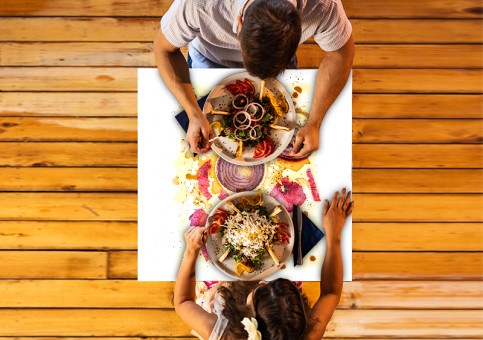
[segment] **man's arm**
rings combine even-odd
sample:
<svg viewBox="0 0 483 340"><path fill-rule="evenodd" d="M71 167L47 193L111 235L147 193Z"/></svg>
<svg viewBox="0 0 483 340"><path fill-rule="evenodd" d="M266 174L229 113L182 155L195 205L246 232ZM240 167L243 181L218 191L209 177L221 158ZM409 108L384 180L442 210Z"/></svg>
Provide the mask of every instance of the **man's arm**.
<svg viewBox="0 0 483 340"><path fill-rule="evenodd" d="M344 46L335 51L327 52L320 64L317 75L313 101L308 120L305 126L301 128L297 134L292 154L297 157L305 156L319 148L319 130L325 115L330 107L342 90L346 83L351 70L354 54L354 41L352 35Z"/></svg>
<svg viewBox="0 0 483 340"><path fill-rule="evenodd" d="M181 105L186 111L190 120L187 136L187 140L193 152L201 153L209 150L209 140L212 136L211 128L200 108L195 97L189 75L188 66L179 48L172 45L166 38L160 29L154 39L154 52L157 66L162 77L168 87L178 100Z"/></svg>
<svg viewBox="0 0 483 340"><path fill-rule="evenodd" d="M217 320L217 316L206 311L201 307L195 303L195 266L200 248L203 244L202 236L206 228L198 227L190 227L185 235L187 245L176 281L174 293L174 305L176 312L185 323L193 329L205 339L208 339Z"/></svg>
<svg viewBox="0 0 483 340"><path fill-rule="evenodd" d="M340 201L338 192L335 193L332 202L325 201L323 209L323 220L326 236L327 248L321 273L320 292L320 296L309 313L308 332L305 339L321 339L330 320L340 300L343 284L343 271L340 242L341 232L347 218L351 213L355 202L351 202L351 194L346 195L346 191L344 187Z"/></svg>

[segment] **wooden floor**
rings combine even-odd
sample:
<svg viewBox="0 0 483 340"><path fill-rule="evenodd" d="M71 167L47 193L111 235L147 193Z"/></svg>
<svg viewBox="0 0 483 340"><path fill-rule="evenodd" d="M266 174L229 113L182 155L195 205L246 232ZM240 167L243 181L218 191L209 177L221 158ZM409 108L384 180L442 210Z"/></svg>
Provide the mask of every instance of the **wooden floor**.
<svg viewBox="0 0 483 340"><path fill-rule="evenodd" d="M97 337L106 340L116 337L152 337L165 339L190 337L189 330L178 318L171 305L173 282L145 283L136 282L137 214L137 67L153 67L152 40L170 0L1 0L0 11L0 339ZM482 3L477 0L363 0L344 0L344 4L352 22L357 45L353 76L353 189L356 202L353 229L353 282L345 284L340 308L329 325L327 338L477 338L482 335L483 307L482 260L483 183L482 160ZM300 67L316 68L322 53L312 40L299 48ZM309 282L306 289L313 298L317 286Z"/></svg>

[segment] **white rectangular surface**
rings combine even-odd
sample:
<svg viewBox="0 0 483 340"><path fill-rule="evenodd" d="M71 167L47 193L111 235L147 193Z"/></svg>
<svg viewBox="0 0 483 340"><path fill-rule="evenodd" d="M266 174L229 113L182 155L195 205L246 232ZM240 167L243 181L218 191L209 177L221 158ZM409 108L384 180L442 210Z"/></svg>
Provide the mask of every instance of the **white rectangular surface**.
<svg viewBox="0 0 483 340"><path fill-rule="evenodd" d="M174 200L178 188L171 182L176 176L175 161L181 150L179 141L186 136L174 117L182 108L163 82L157 69L138 69L138 281L175 281L185 245L183 235L188 226L180 225L181 205ZM352 77L349 77L347 84L324 118L320 133L320 148L315 154L317 171L314 175L321 198L331 198L334 192L344 187L351 188L352 146ZM280 277L302 281L319 281L322 261L325 253L325 238L304 258L304 265L293 268L293 258L286 264L287 268L267 278L272 279ZM206 94L226 76L243 71L239 69L191 69L190 74L194 89L198 98ZM352 218L349 216L342 234L342 253L344 269L343 277L345 281L352 281ZM229 280L229 278L215 268L211 262L207 262L200 256L197 262L196 280ZM293 79L299 79L315 85L316 70L288 70L278 79L290 92ZM321 227L321 210L314 216L310 216L314 223ZM313 256L318 260L313 262L308 259ZM313 97L313 85L312 92L303 94Z"/></svg>

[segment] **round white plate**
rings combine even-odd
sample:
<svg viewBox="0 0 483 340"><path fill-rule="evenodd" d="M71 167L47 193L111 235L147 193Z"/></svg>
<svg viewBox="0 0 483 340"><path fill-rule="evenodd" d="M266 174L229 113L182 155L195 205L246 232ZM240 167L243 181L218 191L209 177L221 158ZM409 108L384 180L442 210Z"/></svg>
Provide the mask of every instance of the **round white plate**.
<svg viewBox="0 0 483 340"><path fill-rule="evenodd" d="M264 93L269 90L275 97L283 93L288 104L289 108L288 113L283 117L278 118L277 123L279 125L291 127L291 131L286 131L271 129L268 134L275 144L275 151L267 157L263 158L253 158L253 147L245 147L243 153L243 159L236 159L234 153L226 150L227 148L223 146L223 142L218 139L213 142L212 149L222 158L234 164L244 166L250 166L262 164L273 160L285 149L290 142L294 133L294 128L296 124L296 114L292 99L290 94L278 80L274 79L266 80ZM226 110L234 97L225 89L225 85L233 83L239 80L249 79L253 84L255 88L255 93L260 93L261 79L252 76L247 72L242 72L234 74L223 79L209 94L203 108L203 112L206 116L209 122L223 120L223 116L209 114L213 110Z"/></svg>
<svg viewBox="0 0 483 340"><path fill-rule="evenodd" d="M273 260L267 252L264 253L261 263L252 273L243 272L239 277L235 272L236 262L232 257L228 257L222 262L217 261L226 250L222 243L222 236L218 233L214 234L210 234L206 244L207 251L211 260L218 269L230 277L239 280L259 280L277 272L289 258L292 252L294 241L294 227L290 216L286 209L273 197L263 194L264 205L270 213L275 206L279 206L283 209L278 215L281 221L288 224L287 232L291 235L289 244L284 244L278 243L271 246L281 265L277 267ZM235 194L228 197L215 206L209 216L210 218L220 208L228 211L232 211L230 207L225 203L229 201L237 203L243 197L252 197L258 193L248 191ZM210 225L208 217L207 224Z"/></svg>

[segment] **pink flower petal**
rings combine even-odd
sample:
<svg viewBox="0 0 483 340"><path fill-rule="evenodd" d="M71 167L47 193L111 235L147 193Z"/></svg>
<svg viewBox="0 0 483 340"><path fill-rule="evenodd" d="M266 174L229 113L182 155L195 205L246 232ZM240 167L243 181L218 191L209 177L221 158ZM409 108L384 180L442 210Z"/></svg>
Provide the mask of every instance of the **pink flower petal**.
<svg viewBox="0 0 483 340"><path fill-rule="evenodd" d="M189 216L190 224L190 226L205 226L208 215L203 209L196 209L194 213Z"/></svg>
<svg viewBox="0 0 483 340"><path fill-rule="evenodd" d="M321 201L320 197L315 180L310 168L307 169L307 174L309 181L309 183L313 199L315 200L313 201Z"/></svg>
<svg viewBox="0 0 483 340"><path fill-rule="evenodd" d="M208 190L209 186L209 172L211 165L211 159L201 166L198 172L198 183L200 190L204 196L208 199L209 199L213 196L211 194Z"/></svg>
<svg viewBox="0 0 483 340"><path fill-rule="evenodd" d="M224 191L226 190L222 188L222 189L218 197L221 201L222 200L229 196L227 191Z"/></svg>
<svg viewBox="0 0 483 340"><path fill-rule="evenodd" d="M280 180L282 184L278 183L276 184L270 193L270 195L276 199L290 212L293 210L293 205L295 204L300 206L305 202L306 196L302 187L298 183L290 181L289 179L284 177Z"/></svg>

